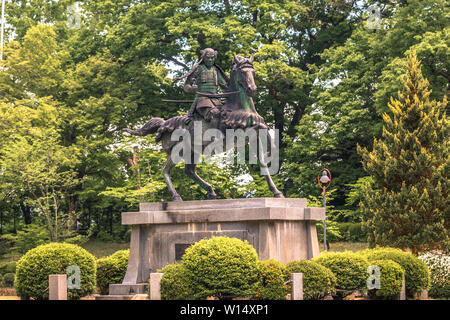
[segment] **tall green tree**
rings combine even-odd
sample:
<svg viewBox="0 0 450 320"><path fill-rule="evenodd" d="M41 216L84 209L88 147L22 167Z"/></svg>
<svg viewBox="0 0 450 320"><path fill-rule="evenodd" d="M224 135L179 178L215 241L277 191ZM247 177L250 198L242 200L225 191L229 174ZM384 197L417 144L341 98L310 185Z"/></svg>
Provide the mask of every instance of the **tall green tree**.
<svg viewBox="0 0 450 320"><path fill-rule="evenodd" d="M17 194L22 194L24 190L29 194L27 202L36 208L47 227L51 241L57 241L66 230L70 218L65 209L65 204L68 190L79 183L74 168L78 161L78 150L72 146L68 147L62 145L56 123L60 121L60 113L57 109L57 104L49 99L44 99L36 101L38 105L34 122L27 135L15 135L2 149L3 154L0 160L1 180L4 188L12 190Z"/></svg>
<svg viewBox="0 0 450 320"><path fill-rule="evenodd" d="M317 70L317 65L310 65L314 80L311 96L313 103L309 104L295 131L295 135L286 138L285 163L281 170L285 181L285 195L306 197L320 193L316 180L318 172L324 167L330 168L333 176L332 183L337 192L332 204L341 209L357 210L357 204L347 201L353 185L360 178L366 175L361 164L361 158L357 151L357 144L371 148L374 137L380 138L382 130L382 114L388 110L387 104L401 87L398 77L404 72L405 53L413 48L422 62L422 72L430 80L431 98L438 99L448 93L449 82L449 9L444 0L412 0L407 1L366 1L358 3L363 11L363 20L354 27L350 37L342 44L336 44L325 50L320 55L322 62ZM366 10L371 3L379 7L381 20L378 28L372 29L368 28L367 21L371 13Z"/></svg>
<svg viewBox="0 0 450 320"><path fill-rule="evenodd" d="M388 106L393 115L383 114L383 129L382 138L374 140L372 152L359 146L358 151L362 155L364 168L374 180L375 187L368 185L365 191L365 201L363 199L364 223L369 232L369 240L371 244L387 245L410 249L415 253L426 250L450 248L450 209L449 197L450 141L450 123L446 116L447 97L441 102L430 99L429 83L422 75L420 64L414 52L410 53L407 60L406 73L401 82L403 87L397 100L392 98Z"/></svg>

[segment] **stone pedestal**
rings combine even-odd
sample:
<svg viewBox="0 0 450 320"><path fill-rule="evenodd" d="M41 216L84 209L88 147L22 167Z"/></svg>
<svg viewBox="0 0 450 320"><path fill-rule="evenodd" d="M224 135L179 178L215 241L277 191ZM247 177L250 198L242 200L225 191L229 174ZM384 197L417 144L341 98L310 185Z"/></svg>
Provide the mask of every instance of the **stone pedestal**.
<svg viewBox="0 0 450 320"><path fill-rule="evenodd" d="M122 225L132 225L132 231L130 245L130 255L126 274L122 284L110 286L110 294L130 294L126 291L130 289L136 293L143 293L148 282L149 275L168 264L179 262L187 247L202 239L217 236L235 237L249 242L256 250L260 260L274 259L284 263L294 260L310 259L319 254L319 247L315 225L315 221L324 219L324 208L306 208L306 199L281 198L253 198L249 199L213 200L170 202L141 203L139 212L122 212Z"/></svg>
<svg viewBox="0 0 450 320"><path fill-rule="evenodd" d="M67 275L65 274L59 274L55 275L49 275L49 300L67 300Z"/></svg>

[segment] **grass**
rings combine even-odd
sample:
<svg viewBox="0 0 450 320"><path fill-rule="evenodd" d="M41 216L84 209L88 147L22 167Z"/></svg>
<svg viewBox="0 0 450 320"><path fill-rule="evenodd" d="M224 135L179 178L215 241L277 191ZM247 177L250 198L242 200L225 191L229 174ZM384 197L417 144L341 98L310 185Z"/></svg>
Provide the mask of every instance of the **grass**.
<svg viewBox="0 0 450 320"><path fill-rule="evenodd" d="M129 249L129 243L106 242L95 240L90 240L85 243L81 245L81 246L92 254L98 259L98 258L102 258L110 255L120 250Z"/></svg>
<svg viewBox="0 0 450 320"><path fill-rule="evenodd" d="M367 249L368 247L368 243L362 242L337 242L333 243L329 243L330 247L329 251L335 252L350 251L355 252L361 250ZM323 251L323 243L319 243L320 252L321 251Z"/></svg>

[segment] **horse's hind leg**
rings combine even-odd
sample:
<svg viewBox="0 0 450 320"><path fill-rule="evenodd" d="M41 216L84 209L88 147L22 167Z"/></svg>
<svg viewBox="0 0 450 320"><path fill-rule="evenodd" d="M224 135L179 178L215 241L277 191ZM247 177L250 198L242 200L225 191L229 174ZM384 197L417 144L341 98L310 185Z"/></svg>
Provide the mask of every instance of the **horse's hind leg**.
<svg viewBox="0 0 450 320"><path fill-rule="evenodd" d="M205 181L199 176L198 175L195 170L196 166L196 164L185 164L185 173L198 184L204 189L208 192L208 198L211 199L216 199L216 194L214 190L210 184Z"/></svg>
<svg viewBox="0 0 450 320"><path fill-rule="evenodd" d="M267 164L266 159L264 154L265 154L260 138L258 138L258 143L259 151L258 162L260 166L261 171L261 175L264 175L270 191L273 192L275 198L284 198L282 192L278 190L271 177ZM268 145L272 143L269 133L267 132Z"/></svg>
<svg viewBox="0 0 450 320"><path fill-rule="evenodd" d="M260 163L260 167L263 175L264 175L270 191L273 192L275 198L284 198L284 197L281 191L278 190L272 179L267 166L268 165Z"/></svg>
<svg viewBox="0 0 450 320"><path fill-rule="evenodd" d="M169 191L171 197L173 201L182 201L181 197L177 192L172 183L170 177L170 172L171 170L175 165L170 156L168 153L167 158L167 159L162 169L162 172Z"/></svg>

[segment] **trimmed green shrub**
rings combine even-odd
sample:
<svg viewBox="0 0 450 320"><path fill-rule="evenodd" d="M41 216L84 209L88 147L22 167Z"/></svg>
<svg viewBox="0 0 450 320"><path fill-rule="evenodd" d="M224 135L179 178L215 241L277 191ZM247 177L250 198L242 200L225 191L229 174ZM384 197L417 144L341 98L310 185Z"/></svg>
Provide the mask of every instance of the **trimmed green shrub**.
<svg viewBox="0 0 450 320"><path fill-rule="evenodd" d="M430 273L426 264L411 253L402 251L402 250L396 248L382 247L371 249L366 249L358 252L360 255L365 257L369 260L391 260L399 264L403 269L405 273L406 290L407 296L411 297L418 293L428 289L430 285Z"/></svg>
<svg viewBox="0 0 450 320"><path fill-rule="evenodd" d="M375 260L369 262L370 264L378 267L380 272L380 288L368 290L369 296L375 296L379 297L392 298L400 293L402 288L402 282L404 274L403 268L397 263L391 260Z"/></svg>
<svg viewBox="0 0 450 320"><path fill-rule="evenodd" d="M182 263L187 270L190 283L196 299L204 299L209 296L214 296L223 299L231 296L236 297L248 297L253 294L257 280L257 267L258 259L256 251L247 241L243 241L236 238L220 237L214 237L200 241L187 248L182 258Z"/></svg>
<svg viewBox="0 0 450 320"><path fill-rule="evenodd" d="M285 266L281 263L275 260L271 259L272 260L259 261L257 268L258 276L258 280L253 298L259 300L285 300L286 296L289 292L289 287L286 283L289 279Z"/></svg>
<svg viewBox="0 0 450 320"><path fill-rule="evenodd" d="M368 277L367 270L369 264L368 263L367 259L349 251L343 252L322 252L320 256L312 259L312 261L320 264L331 270L336 277L336 297L341 298L346 296L357 290L363 290L366 286L366 281Z"/></svg>
<svg viewBox="0 0 450 320"><path fill-rule="evenodd" d="M48 299L49 275L56 274L65 274L67 267L74 265L80 267L80 277L81 289L68 289L68 299L76 299L94 292L96 279L96 265L94 256L84 249L76 245L61 243L52 243L43 245L30 250L17 262L16 271L15 288L18 296L24 299L34 298L40 300Z"/></svg>
<svg viewBox="0 0 450 320"><path fill-rule="evenodd" d="M286 265L286 271L289 273L303 273L303 282L304 300L316 300L324 298L327 294L336 294L336 278L332 271L324 266L310 260L289 261Z"/></svg>
<svg viewBox="0 0 450 320"><path fill-rule="evenodd" d="M433 251L424 254L418 257L422 261L427 264L429 269L430 273L431 286L428 293L430 297L437 298L450 298L450 256L441 252L437 251Z"/></svg>
<svg viewBox="0 0 450 320"><path fill-rule="evenodd" d="M97 259L97 286L100 294L107 295L109 292L109 284L121 284L125 276L128 264L129 254L129 249L118 251L108 257Z"/></svg>
<svg viewBox="0 0 450 320"><path fill-rule="evenodd" d="M161 300L193 300L194 298L193 292L191 287L189 284L189 279L186 268L180 263L178 264L170 264L159 270L158 272L164 273L160 283Z"/></svg>
<svg viewBox="0 0 450 320"><path fill-rule="evenodd" d="M15 274L13 273L7 273L3 275L3 279L1 280L2 286L2 287L7 288L13 288L14 286L14 282Z"/></svg>

